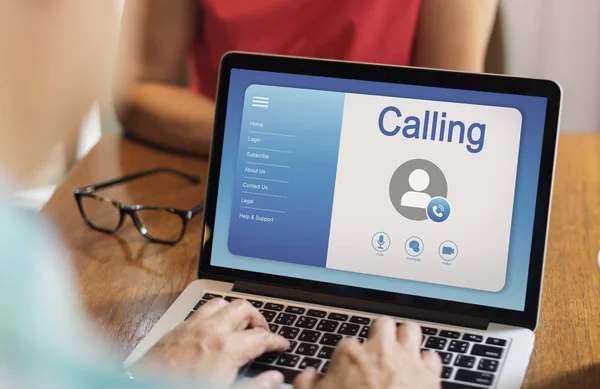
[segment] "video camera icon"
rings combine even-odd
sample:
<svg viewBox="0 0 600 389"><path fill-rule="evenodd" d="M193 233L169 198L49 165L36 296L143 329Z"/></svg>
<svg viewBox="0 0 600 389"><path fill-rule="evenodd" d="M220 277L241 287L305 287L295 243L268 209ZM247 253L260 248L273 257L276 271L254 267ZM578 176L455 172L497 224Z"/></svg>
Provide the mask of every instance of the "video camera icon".
<svg viewBox="0 0 600 389"><path fill-rule="evenodd" d="M457 257L458 253L458 249L457 245L453 242L449 240L442 242L440 246L438 251L440 256L443 260L448 262L452 261Z"/></svg>
<svg viewBox="0 0 600 389"><path fill-rule="evenodd" d="M443 246L442 249L442 254L447 255L454 255L455 253L455 249L451 247L445 246Z"/></svg>

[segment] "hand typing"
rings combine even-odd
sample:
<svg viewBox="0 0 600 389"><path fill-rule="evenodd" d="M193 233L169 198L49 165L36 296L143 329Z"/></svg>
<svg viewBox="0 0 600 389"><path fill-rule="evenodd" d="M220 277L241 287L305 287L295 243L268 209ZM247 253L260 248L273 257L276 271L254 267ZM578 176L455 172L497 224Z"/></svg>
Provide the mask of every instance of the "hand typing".
<svg viewBox="0 0 600 389"><path fill-rule="evenodd" d="M395 321L385 317L375 321L371 327L368 339L363 346L355 339L347 338L341 342L334 353L328 371L322 379L314 369L306 370L297 377L294 385L296 389L335 389L339 388L352 389L439 389L442 366L440 359L435 353L428 351L421 353L420 348L422 337L420 327L412 323L407 323L397 327Z"/></svg>
<svg viewBox="0 0 600 389"><path fill-rule="evenodd" d="M240 367L264 353L271 351L283 351L289 347L289 342L281 336L270 332L266 321L259 311L245 300L236 300L230 303L222 299L213 299L200 308L193 316L165 336L147 353L139 364L147 368L161 369L202 383L202 387L211 388L228 387L234 383ZM278 388L284 380L280 372L264 372L247 383L247 387Z"/></svg>

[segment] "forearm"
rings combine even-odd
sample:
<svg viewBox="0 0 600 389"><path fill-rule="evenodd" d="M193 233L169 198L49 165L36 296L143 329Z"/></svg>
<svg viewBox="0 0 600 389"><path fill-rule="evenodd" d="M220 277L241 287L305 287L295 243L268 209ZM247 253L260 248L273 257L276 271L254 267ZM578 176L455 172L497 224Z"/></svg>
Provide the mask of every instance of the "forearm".
<svg viewBox="0 0 600 389"><path fill-rule="evenodd" d="M183 88L163 83L154 83L149 82L138 84L131 88L118 111L119 118L127 135L160 147L205 157L209 151L213 128L214 114L214 102L206 97L199 96Z"/></svg>
<svg viewBox="0 0 600 389"><path fill-rule="evenodd" d="M415 42L415 50L413 60L414 66L479 72L484 71L485 58L497 7L497 0L423 0L421 8Z"/></svg>

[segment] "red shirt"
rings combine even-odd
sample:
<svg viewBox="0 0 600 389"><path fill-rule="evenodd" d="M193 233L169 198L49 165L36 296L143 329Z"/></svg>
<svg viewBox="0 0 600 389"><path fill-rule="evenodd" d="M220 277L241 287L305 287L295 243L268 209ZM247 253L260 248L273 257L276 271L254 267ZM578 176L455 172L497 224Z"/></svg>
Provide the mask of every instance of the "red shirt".
<svg viewBox="0 0 600 389"><path fill-rule="evenodd" d="M403 65L410 64L419 8L421 0L200 0L202 9L199 27L192 51L191 77L192 87L200 93L214 99L220 59L228 51L234 50L255 52Z"/></svg>

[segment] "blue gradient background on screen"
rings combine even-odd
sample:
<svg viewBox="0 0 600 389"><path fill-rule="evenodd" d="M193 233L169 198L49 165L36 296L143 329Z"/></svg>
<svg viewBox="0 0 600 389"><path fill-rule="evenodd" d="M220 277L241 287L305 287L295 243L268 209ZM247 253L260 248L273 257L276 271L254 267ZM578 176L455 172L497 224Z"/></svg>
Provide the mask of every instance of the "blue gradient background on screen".
<svg viewBox="0 0 600 389"><path fill-rule="evenodd" d="M229 249L233 254L315 266L325 267L327 255L340 136L345 93L285 88L260 85L247 87L240 134L241 143L237 165L233 200L251 197L255 200L254 208L277 210L285 210L285 213L255 211L244 208L240 201L232 201L231 222L229 228ZM248 179L243 176L258 176L243 172L246 166L267 169L265 176L271 179L284 180L289 183L279 183ZM263 151L270 156L270 160L260 160L246 157L247 152L260 152L247 146L268 150L282 150L290 153ZM275 218L275 222L269 223L245 220L239 217L240 212L245 215L258 214ZM257 145L247 143L248 136L260 136L250 131L283 133L288 137L260 135L261 143ZM269 96L268 108L252 107L253 96ZM266 191L243 188L243 182L254 184L263 183L269 187ZM250 121L264 123L265 129L250 126ZM271 196L248 196L242 192L261 193ZM290 166L290 168L272 167L266 165ZM271 197L275 195L287 198Z"/></svg>
<svg viewBox="0 0 600 389"><path fill-rule="evenodd" d="M216 266L339 284L392 292L522 311L524 310L533 227L546 107L546 98L537 97L375 82L233 69L231 73L218 195L211 264ZM256 84L410 98L517 108L523 116L508 264L506 286L499 292L491 292L371 275L234 255L227 249L237 164L237 159L245 91L251 84Z"/></svg>

